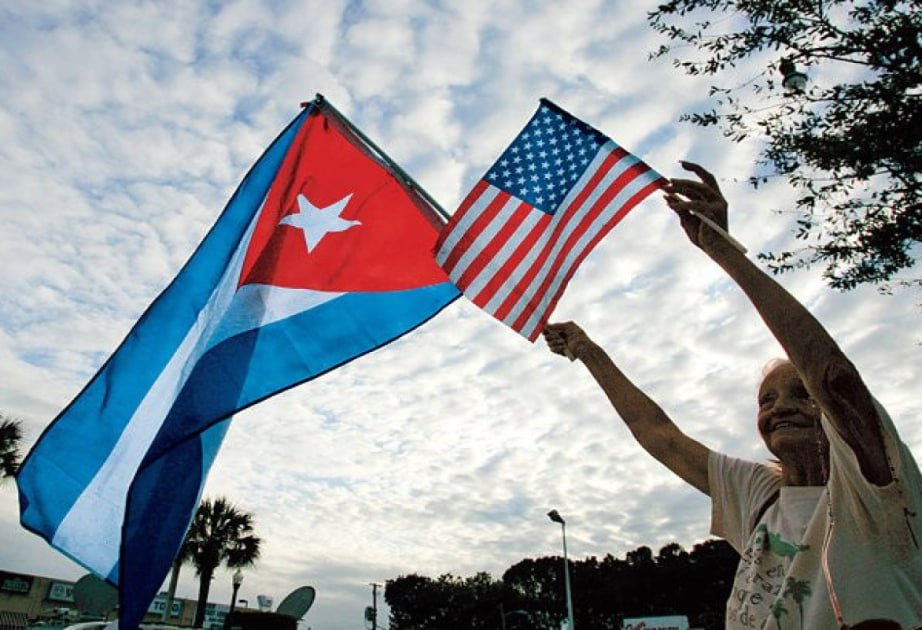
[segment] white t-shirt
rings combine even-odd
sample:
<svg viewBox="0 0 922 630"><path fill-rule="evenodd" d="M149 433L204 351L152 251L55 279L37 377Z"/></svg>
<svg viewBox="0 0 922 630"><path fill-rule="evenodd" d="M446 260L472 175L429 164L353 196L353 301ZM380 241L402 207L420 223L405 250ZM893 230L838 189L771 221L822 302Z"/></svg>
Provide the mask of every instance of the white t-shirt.
<svg viewBox="0 0 922 630"><path fill-rule="evenodd" d="M774 468L711 452L709 459L709 481L712 506L711 532L724 538L742 555L727 608L726 629L754 628L812 630L840 628L836 608L846 626L872 619L891 619L907 629L922 627L922 493L922 476L908 449L900 441L886 412L878 406L888 455L896 480L880 488L863 477L855 454L826 419L821 420L830 443L830 479L826 487L780 487L780 472ZM759 510L780 490L778 496L756 524Z"/></svg>

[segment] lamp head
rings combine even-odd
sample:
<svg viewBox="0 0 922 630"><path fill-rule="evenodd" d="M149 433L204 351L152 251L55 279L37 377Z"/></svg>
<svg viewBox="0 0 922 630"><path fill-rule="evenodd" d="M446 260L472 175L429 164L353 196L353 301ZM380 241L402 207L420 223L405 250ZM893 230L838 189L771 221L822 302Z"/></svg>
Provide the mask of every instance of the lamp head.
<svg viewBox="0 0 922 630"><path fill-rule="evenodd" d="M238 568L235 572L232 577L232 583L234 587L239 587L242 583L243 579L243 575L242 570Z"/></svg>
<svg viewBox="0 0 922 630"><path fill-rule="evenodd" d="M782 86L785 89L792 92L803 92L806 88L808 78L806 74L797 70L795 64L792 59L785 57L781 62L779 68L780 73L783 75Z"/></svg>
<svg viewBox="0 0 922 630"><path fill-rule="evenodd" d="M562 525L566 524L564 520L555 508L547 513L547 516L553 521L559 523Z"/></svg>

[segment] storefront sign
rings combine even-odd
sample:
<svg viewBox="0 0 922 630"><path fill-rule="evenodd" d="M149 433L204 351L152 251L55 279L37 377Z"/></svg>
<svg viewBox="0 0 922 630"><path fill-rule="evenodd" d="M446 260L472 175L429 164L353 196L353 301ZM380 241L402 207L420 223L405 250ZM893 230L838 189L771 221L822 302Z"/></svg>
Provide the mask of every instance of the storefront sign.
<svg viewBox="0 0 922 630"><path fill-rule="evenodd" d="M166 597L163 595L158 595L153 601L148 609L148 614L153 614L162 615L166 607ZM170 617L174 617L178 618L182 616L183 604L183 600L174 599L171 608Z"/></svg>
<svg viewBox="0 0 922 630"><path fill-rule="evenodd" d="M623 619L622 630L689 630L689 625L688 618L683 615L677 615L673 616L665 616Z"/></svg>
<svg viewBox="0 0 922 630"><path fill-rule="evenodd" d="M47 600L51 601L60 602L74 603L73 588L75 584L68 582L64 582L54 581L50 583Z"/></svg>
<svg viewBox="0 0 922 630"><path fill-rule="evenodd" d="M31 589L33 580L32 576L21 575L4 572L0 574L0 591L13 593L28 594Z"/></svg>

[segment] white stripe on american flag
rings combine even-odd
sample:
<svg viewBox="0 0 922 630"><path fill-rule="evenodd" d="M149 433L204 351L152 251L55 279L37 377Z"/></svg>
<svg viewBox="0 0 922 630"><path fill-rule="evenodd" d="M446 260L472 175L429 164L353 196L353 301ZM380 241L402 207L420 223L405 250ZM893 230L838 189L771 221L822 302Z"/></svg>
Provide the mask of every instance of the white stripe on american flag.
<svg viewBox="0 0 922 630"><path fill-rule="evenodd" d="M536 246L530 248L488 302L483 307L488 313L495 314L513 289L518 285L524 274L531 266L540 252L543 246L543 242L547 240L550 229L554 225L553 220L545 226L545 230L540 236ZM536 209L531 211L537 213L542 211Z"/></svg>
<svg viewBox="0 0 922 630"><path fill-rule="evenodd" d="M645 187L659 179L659 175L655 171L649 170L636 177L628 184L622 188L606 207L604 211L596 218L588 229L584 231L565 258L552 282L542 296L535 310L523 326L521 332L525 336L530 338L541 321L546 312L561 289L561 284L594 238L614 216L628 200ZM530 290L535 289L540 285L537 279ZM634 160L635 165L639 160Z"/></svg>
<svg viewBox="0 0 922 630"><path fill-rule="evenodd" d="M472 299L476 297L502 268L519 245L539 221L543 213L538 210L532 208L525 203L529 210L527 215L508 239L504 242L495 255L476 277L472 279L464 290ZM524 203L516 197L511 197L500 214L502 214L509 208L510 213Z"/></svg>
<svg viewBox="0 0 922 630"><path fill-rule="evenodd" d="M488 224L470 243L468 248L453 267L450 278L457 283L471 264L494 240L499 231L509 222L513 214L521 203L519 199L510 196L502 207ZM466 219L474 212L476 207L478 218L483 212L489 203L493 201L501 191L490 185L470 209L464 218ZM487 205L481 205L480 200L489 195L489 201ZM488 265L483 271L487 271L492 265ZM476 294L470 291L470 297ZM467 287L463 290L468 293Z"/></svg>
<svg viewBox="0 0 922 630"><path fill-rule="evenodd" d="M534 248L536 258L550 246L550 252L540 270L530 284L519 287L519 299L502 321L511 327L517 320L560 255L568 237L576 230L582 220L617 176L639 160L628 154L617 162L589 193L583 204L578 207L571 207L575 199L584 191L616 146L609 141L599 149L589 166L565 198L541 239ZM515 281L518 285L530 268L526 268ZM559 225L561 229L552 242L548 241Z"/></svg>
<svg viewBox="0 0 922 630"><path fill-rule="evenodd" d="M490 186L469 208L465 214L454 226L448 234L439 251L436 258L439 265L443 265L460 240L470 228L471 225L480 215L499 193L499 189Z"/></svg>

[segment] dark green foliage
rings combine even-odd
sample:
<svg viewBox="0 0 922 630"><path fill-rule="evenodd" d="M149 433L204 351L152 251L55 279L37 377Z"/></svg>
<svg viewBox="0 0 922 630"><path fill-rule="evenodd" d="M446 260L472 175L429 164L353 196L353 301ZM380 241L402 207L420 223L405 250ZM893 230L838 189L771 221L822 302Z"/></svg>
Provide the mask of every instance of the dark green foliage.
<svg viewBox="0 0 922 630"><path fill-rule="evenodd" d="M392 630L416 628L439 629L457 628L493 630L500 625L500 605L503 600L503 588L486 573L479 573L470 578L460 578L447 573L435 580L417 575L404 576L386 582L385 599L390 608L390 626Z"/></svg>
<svg viewBox="0 0 922 630"><path fill-rule="evenodd" d="M825 266L824 275L832 286L846 291L862 283L922 285L922 281L896 275L913 266L922 230L922 11L918 2L887 0L669 0L647 15L652 27L675 43L663 46L651 56L663 57L673 50L700 55L673 63L690 75L710 75L734 82L732 87L712 87L710 94L717 105L708 111L689 114L682 118L703 126L716 125L734 142L753 137L764 141L761 163L766 172L749 180L756 187L770 176L783 175L800 193L796 236L804 245L798 249L760 255L776 273L817 263ZM805 93L784 91L778 68L783 57L793 61L812 78ZM756 66L748 82L726 76L731 69Z"/></svg>
<svg viewBox="0 0 922 630"><path fill-rule="evenodd" d="M22 423L17 419L5 416L0 413L0 483L6 478L14 477L18 470L20 462L20 454L19 449L22 437Z"/></svg>
<svg viewBox="0 0 922 630"><path fill-rule="evenodd" d="M676 543L664 546L656 557L647 546L629 552L623 560L609 555L600 560L594 557L570 563L576 627L604 630L621 628L621 619L634 616L679 614L687 615L694 626L706 628L722 628L725 606L739 557L724 541L710 540L697 545L689 553ZM528 629L556 629L566 614L563 575L563 560L560 556L522 560L505 571L500 581L495 581L486 573L465 579L446 574L437 579L414 575L402 576L386 582L385 599L390 608L390 628L394 630L429 629L433 630L492 629L505 627L509 630Z"/></svg>

